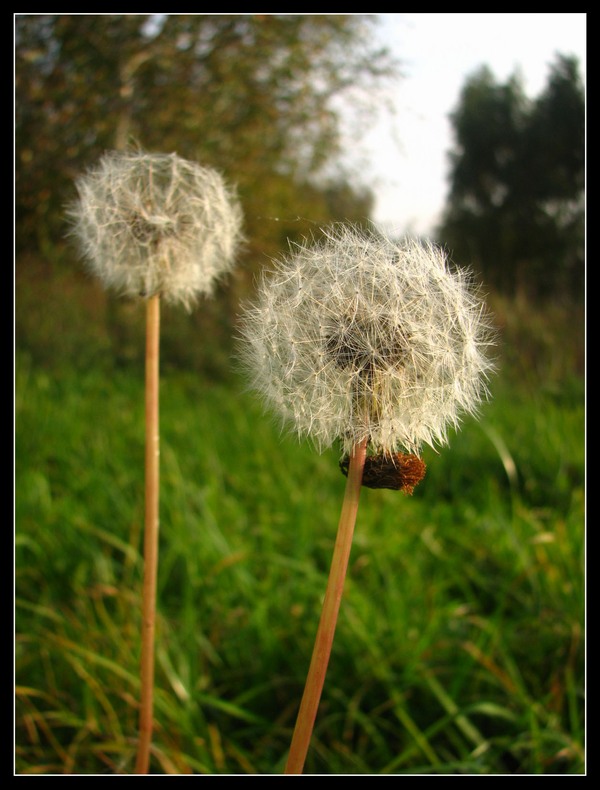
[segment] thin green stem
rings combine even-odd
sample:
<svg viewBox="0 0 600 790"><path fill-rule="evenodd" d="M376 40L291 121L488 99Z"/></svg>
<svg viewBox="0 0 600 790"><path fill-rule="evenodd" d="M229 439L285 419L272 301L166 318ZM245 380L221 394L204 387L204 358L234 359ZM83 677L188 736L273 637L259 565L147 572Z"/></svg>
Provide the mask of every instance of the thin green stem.
<svg viewBox="0 0 600 790"><path fill-rule="evenodd" d="M350 459L349 469L338 529L322 611L311 660L285 770L285 774L301 774L303 769L310 742L327 670L339 611L351 548L359 501L366 451L367 439L354 446Z"/></svg>
<svg viewBox="0 0 600 790"><path fill-rule="evenodd" d="M159 357L160 305L159 296L155 295L147 300L146 339L145 423L146 429L145 468L145 520L144 543L144 568L142 614L141 675L141 690L139 724L139 741L135 773L148 774L153 722L154 646L156 609L156 592L158 557L159 511Z"/></svg>

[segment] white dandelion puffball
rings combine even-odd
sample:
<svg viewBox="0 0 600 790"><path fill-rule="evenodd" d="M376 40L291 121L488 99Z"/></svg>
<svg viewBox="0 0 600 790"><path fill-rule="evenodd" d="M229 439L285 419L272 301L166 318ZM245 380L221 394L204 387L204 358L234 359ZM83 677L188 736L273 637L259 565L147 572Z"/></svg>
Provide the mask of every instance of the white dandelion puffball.
<svg viewBox="0 0 600 790"><path fill-rule="evenodd" d="M159 294L171 303L183 303L188 309L199 296L212 293L216 279L231 270L242 235L242 211L237 201L217 171L180 158L177 154L152 154L141 152L110 152L76 182L79 198L70 211L73 226L72 231L91 270L105 285L127 296L151 296Z"/></svg>
<svg viewBox="0 0 600 790"><path fill-rule="evenodd" d="M368 438L370 452L392 454L402 450L417 453L423 444L446 444L448 427L457 426L463 413L474 413L487 392L487 375L494 366L485 354L493 341L489 319L484 305L465 271L451 270L443 250L431 244L412 241L395 241L342 225L327 230L323 240L313 246L299 245L260 280L255 302L247 308L241 319L241 355L254 389L261 393L265 400L300 437L310 437L320 451L340 440L343 452L348 454L356 443Z"/></svg>

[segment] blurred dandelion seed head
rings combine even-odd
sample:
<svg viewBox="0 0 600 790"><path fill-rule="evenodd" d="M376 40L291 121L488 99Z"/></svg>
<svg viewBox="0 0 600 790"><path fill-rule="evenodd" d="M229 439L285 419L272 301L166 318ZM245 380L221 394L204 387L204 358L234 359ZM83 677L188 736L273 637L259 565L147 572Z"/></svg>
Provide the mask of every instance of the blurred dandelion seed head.
<svg viewBox="0 0 600 790"><path fill-rule="evenodd" d="M242 236L242 211L236 198L217 171L180 158L175 154L153 154L134 152L110 152L76 182L79 198L69 210L73 232L89 268L105 285L127 296L150 296L159 294L171 303L181 303L188 309L199 296L212 294L216 280L232 269Z"/></svg>
<svg viewBox="0 0 600 790"><path fill-rule="evenodd" d="M247 307L241 319L241 355L254 389L261 393L267 403L300 437L310 437L320 451L340 440L343 453L348 454L356 443L368 437L371 452L392 454L402 450L418 454L423 444L446 444L449 427L458 427L463 414L473 414L487 394L487 379L494 366L487 354L494 341L491 322L482 300L466 271L451 269L444 252L433 244L414 241L397 241L360 231L346 224L328 229L320 243L299 245L260 278L255 302Z"/></svg>

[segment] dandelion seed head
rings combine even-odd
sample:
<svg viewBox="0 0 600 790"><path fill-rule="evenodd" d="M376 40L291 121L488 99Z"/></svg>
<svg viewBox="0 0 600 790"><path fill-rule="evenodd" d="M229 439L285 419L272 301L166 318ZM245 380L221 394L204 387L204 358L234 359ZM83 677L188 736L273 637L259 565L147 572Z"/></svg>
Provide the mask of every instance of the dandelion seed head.
<svg viewBox="0 0 600 790"><path fill-rule="evenodd" d="M481 297L465 271L452 269L443 250L433 244L408 240L400 241L365 233L347 224L328 229L320 243L297 245L259 280L255 302L247 306L241 320L241 355L251 383L282 421L301 437L309 437L320 451L339 440L346 455L358 441L368 438L371 451L391 455L401 451L417 454L424 443L433 446L447 442L449 428L457 428L464 414L474 414L487 394L487 379L494 366L487 353L493 342L491 323Z"/></svg>
<svg viewBox="0 0 600 790"><path fill-rule="evenodd" d="M199 296L211 294L218 278L232 270L242 236L242 212L236 197L218 172L181 158L175 154L152 154L141 152L110 152L77 181L78 199L69 210L74 235L89 269L107 286L127 296L151 296L158 293L170 303L181 303L188 309Z"/></svg>

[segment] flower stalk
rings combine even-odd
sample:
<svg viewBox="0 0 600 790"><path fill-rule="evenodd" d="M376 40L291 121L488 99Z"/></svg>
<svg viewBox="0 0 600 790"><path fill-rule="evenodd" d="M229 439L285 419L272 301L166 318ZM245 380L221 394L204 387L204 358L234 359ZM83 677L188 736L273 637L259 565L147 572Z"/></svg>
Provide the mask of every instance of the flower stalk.
<svg viewBox="0 0 600 790"><path fill-rule="evenodd" d="M159 523L159 345L160 329L160 297L156 295L147 300L146 317L145 404L145 518L144 545L144 572L142 598L141 668L140 672L141 686L139 721L139 743L135 770L138 775L148 773L153 724L154 665Z"/></svg>
<svg viewBox="0 0 600 790"><path fill-rule="evenodd" d="M344 586L351 549L359 502L363 471L366 456L367 438L356 445L350 455L349 469L338 529L323 606L308 673L296 723L284 774L298 774L302 773L312 734L330 657Z"/></svg>

